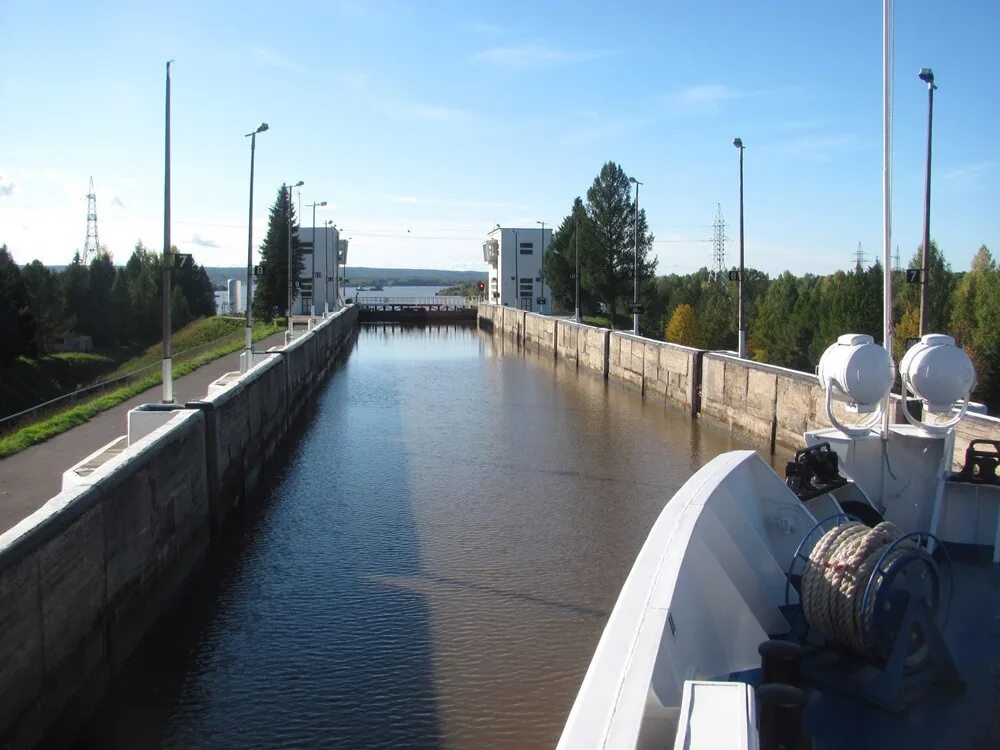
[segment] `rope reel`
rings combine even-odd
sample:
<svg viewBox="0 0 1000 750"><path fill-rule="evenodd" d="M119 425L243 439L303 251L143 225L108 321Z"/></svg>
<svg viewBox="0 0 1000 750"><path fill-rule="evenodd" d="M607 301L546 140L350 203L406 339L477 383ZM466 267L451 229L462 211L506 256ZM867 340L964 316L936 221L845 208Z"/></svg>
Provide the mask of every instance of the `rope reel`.
<svg viewBox="0 0 1000 750"><path fill-rule="evenodd" d="M856 653L880 659L887 658L898 636L905 609L910 600L921 601L935 619L942 619L948 607L942 605L943 595L940 571L931 551L936 541L930 534L904 534L893 524L884 521L871 528L860 522L848 521L828 530L812 548L802 574L799 593L804 617L811 628L823 635L827 642L841 645ZM918 639L908 645L908 660L913 665L920 660L925 644Z"/></svg>

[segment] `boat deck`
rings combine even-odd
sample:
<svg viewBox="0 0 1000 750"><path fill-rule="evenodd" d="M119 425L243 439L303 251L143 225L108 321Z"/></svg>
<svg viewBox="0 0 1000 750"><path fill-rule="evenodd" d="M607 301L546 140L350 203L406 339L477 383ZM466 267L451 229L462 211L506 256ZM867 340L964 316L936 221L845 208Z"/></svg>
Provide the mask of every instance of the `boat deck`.
<svg viewBox="0 0 1000 750"><path fill-rule="evenodd" d="M897 712L886 710L817 680L816 663L806 656L802 665L803 686L809 697L804 719L805 729L811 737L814 750L894 748L969 748L973 749L1000 748L1000 567L987 560L978 562L966 554L963 559L953 559L954 583L953 600L943 634L965 688L956 690L945 686L935 686ZM755 684L759 679L759 669L752 673L732 677Z"/></svg>

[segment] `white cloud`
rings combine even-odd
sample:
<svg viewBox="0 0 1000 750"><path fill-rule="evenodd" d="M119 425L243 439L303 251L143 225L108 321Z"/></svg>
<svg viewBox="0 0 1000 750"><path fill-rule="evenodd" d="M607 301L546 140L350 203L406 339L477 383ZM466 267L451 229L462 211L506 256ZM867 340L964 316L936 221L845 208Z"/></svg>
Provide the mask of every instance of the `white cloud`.
<svg viewBox="0 0 1000 750"><path fill-rule="evenodd" d="M114 206L124 208L124 204L118 195L112 198L111 204Z"/></svg>
<svg viewBox="0 0 1000 750"><path fill-rule="evenodd" d="M551 65L579 63L606 57L612 53L604 50L565 51L540 44L525 44L522 45L499 46L479 51L472 56L473 61L513 70L531 70Z"/></svg>
<svg viewBox="0 0 1000 750"><path fill-rule="evenodd" d="M996 167L996 162L991 160L983 160L943 171L941 175L942 180L958 188L972 190L982 188L982 178Z"/></svg>
<svg viewBox="0 0 1000 750"><path fill-rule="evenodd" d="M464 208L489 209L528 210L527 206L521 204L487 201L475 201L427 198L405 195L386 195L384 199L390 202L410 205Z"/></svg>
<svg viewBox="0 0 1000 750"><path fill-rule="evenodd" d="M11 179L0 173L0 198L8 197L12 197L19 192L19 186Z"/></svg>
<svg viewBox="0 0 1000 750"><path fill-rule="evenodd" d="M857 138L851 134L838 134L836 135L806 135L788 140L769 143L760 147L760 153L778 156L806 159L822 162L827 162L832 160L835 154L857 146Z"/></svg>
<svg viewBox="0 0 1000 750"><path fill-rule="evenodd" d="M400 120L415 120L427 122L455 122L468 120L474 116L472 112L458 108L419 102L383 100L375 103L376 110L389 117Z"/></svg>
<svg viewBox="0 0 1000 750"><path fill-rule="evenodd" d="M508 29L494 24L476 21L470 21L464 25L470 30L479 33L491 35L503 35L508 33Z"/></svg>
<svg viewBox="0 0 1000 750"><path fill-rule="evenodd" d="M202 247L215 248L219 247L217 242L208 238L202 238L199 234L195 233L188 242Z"/></svg>
<svg viewBox="0 0 1000 750"><path fill-rule="evenodd" d="M257 63L264 67L303 73L308 72L306 67L277 51L266 47L255 46L249 50L251 58Z"/></svg>

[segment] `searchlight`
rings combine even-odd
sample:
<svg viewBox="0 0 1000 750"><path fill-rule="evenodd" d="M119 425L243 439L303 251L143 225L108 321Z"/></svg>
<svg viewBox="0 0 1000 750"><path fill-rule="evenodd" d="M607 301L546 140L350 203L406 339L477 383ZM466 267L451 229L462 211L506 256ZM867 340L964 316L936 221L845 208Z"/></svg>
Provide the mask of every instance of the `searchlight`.
<svg viewBox="0 0 1000 750"><path fill-rule="evenodd" d="M835 427L848 435L857 437L868 433L882 418L884 400L893 384L895 374L889 353L867 334L847 334L839 336L837 341L826 349L820 360L817 373L826 395L825 404L828 418ZM835 389L847 401L851 410L859 414L872 414L870 418L851 426L844 424L834 415L832 405Z"/></svg>
<svg viewBox="0 0 1000 750"><path fill-rule="evenodd" d="M942 433L955 426L964 416L968 408L971 393L976 384L975 369L967 353L956 345L953 337L941 334L929 334L924 336L904 354L900 364L902 394L905 400L908 391L923 402L924 413L934 418L952 414L960 401L960 407L956 415L944 422L931 422L915 419L905 407L904 415L911 424L931 433Z"/></svg>

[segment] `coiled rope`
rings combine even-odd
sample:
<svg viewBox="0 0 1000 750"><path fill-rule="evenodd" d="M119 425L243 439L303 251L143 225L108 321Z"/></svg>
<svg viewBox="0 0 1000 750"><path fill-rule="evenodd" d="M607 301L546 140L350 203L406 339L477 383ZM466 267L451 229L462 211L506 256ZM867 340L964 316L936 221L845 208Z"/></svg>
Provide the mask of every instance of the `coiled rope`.
<svg viewBox="0 0 1000 750"><path fill-rule="evenodd" d="M883 522L872 528L858 522L848 522L826 532L813 549L802 577L800 596L806 621L830 642L841 644L858 653L874 653L871 622L878 589L885 579L872 580L872 589L863 612L865 590L885 549L903 535L893 523ZM905 541L890 553L884 561L886 565L916 546Z"/></svg>

